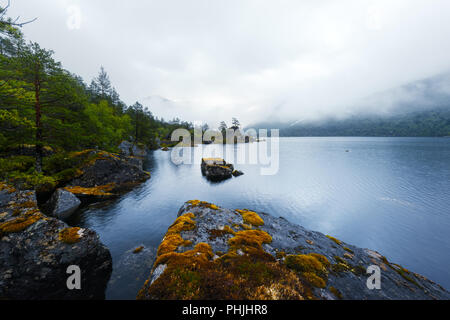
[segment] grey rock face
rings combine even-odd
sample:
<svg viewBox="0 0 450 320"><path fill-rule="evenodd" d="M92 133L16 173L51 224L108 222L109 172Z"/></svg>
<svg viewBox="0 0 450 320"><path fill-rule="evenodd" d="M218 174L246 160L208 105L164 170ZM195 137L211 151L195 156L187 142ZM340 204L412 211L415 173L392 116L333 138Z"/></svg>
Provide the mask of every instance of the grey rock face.
<svg viewBox="0 0 450 320"><path fill-rule="evenodd" d="M59 219L65 220L69 218L72 214L79 206L82 202L72 193L60 188L55 191L52 196L49 200L47 204L47 208L49 208L51 215Z"/></svg>
<svg viewBox="0 0 450 320"><path fill-rule="evenodd" d="M52 299L103 299L106 286L112 270L112 259L109 251L100 241L98 236L94 231L87 229L67 229L68 225L57 219L44 216L37 207L34 191L20 191L3 189L0 187L0 249L0 299L19 299L23 300ZM66 269L72 265L79 266L81 271L81 290L69 290L66 283L69 276ZM69 244L66 239L61 237L61 230L74 230L79 238Z"/></svg>
<svg viewBox="0 0 450 320"><path fill-rule="evenodd" d="M201 167L202 174L209 180L218 181L230 178L234 170L233 164L227 164L224 159L218 158L202 158Z"/></svg>
<svg viewBox="0 0 450 320"><path fill-rule="evenodd" d="M121 154L128 156L146 157L147 156L147 152L144 146L140 146L135 144L128 141L122 141L119 147Z"/></svg>
<svg viewBox="0 0 450 320"><path fill-rule="evenodd" d="M85 188L95 188L101 186L109 185L110 186L104 194L92 193L94 194L84 193L76 194L80 199L91 198L95 198L99 200L104 199L108 199L114 196L118 193L128 190L132 187L150 178L150 174L144 171L136 165L131 164L126 160L112 154L105 152L101 152L101 157L84 167L82 175L72 180L68 185L69 188L79 186Z"/></svg>
<svg viewBox="0 0 450 320"><path fill-rule="evenodd" d="M318 232L308 230L285 219L264 213L256 213L263 219L264 224L258 227L253 226L252 230L259 230L267 232L272 238L271 244L262 244L264 251L270 254L280 265L284 265L288 255L307 255L311 253L322 255L330 262L327 271L326 285L322 288L316 286L313 291L315 297L321 299L354 299L358 300L375 299L450 299L450 293L439 285L420 275L391 262L380 254L374 251L357 247ZM178 216L188 213L194 213L195 229L180 232L181 239L191 241L189 245L177 247L176 252L184 252L192 249L199 243L209 243L214 255L226 252L230 249L228 240L235 235L226 233L216 237L210 235L219 230L224 230L224 226L233 227L236 233L244 223L243 216L238 211L202 204L196 204L192 202L186 202L178 212ZM378 266L381 272L381 289L369 289L366 284L369 276L366 271L369 266ZM149 280L159 276L155 269ZM340 294L336 296L336 288Z"/></svg>
<svg viewBox="0 0 450 320"><path fill-rule="evenodd" d="M135 166L142 170L143 168L143 159L139 157L130 157L132 156L124 158L125 162L126 161L130 164Z"/></svg>

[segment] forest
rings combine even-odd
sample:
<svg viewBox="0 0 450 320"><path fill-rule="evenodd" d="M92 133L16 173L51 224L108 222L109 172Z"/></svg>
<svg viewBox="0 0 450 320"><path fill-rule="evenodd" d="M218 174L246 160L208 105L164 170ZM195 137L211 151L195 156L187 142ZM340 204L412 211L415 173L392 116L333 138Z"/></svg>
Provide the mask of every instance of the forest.
<svg viewBox="0 0 450 320"><path fill-rule="evenodd" d="M0 178L11 182L20 181L28 188L44 183L54 184L58 182L60 172L70 169L72 164L68 160L71 152L87 149L96 149L116 152L121 141L127 140L154 150L158 145L157 140L167 139L175 128L193 129L192 123L183 122L178 119L166 121L153 115L149 108L138 102L128 106L121 100L119 94L111 82L107 72L101 67L98 75L88 84L79 76L63 68L61 62L55 60L53 51L41 47L37 42L26 41L21 26L34 21L22 22L7 16L7 6L0 9Z"/></svg>

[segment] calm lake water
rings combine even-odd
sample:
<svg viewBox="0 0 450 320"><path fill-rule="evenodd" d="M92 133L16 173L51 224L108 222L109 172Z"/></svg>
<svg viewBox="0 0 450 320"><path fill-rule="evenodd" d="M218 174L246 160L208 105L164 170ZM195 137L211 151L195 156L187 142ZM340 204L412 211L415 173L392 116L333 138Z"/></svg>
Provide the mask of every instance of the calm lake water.
<svg viewBox="0 0 450 320"><path fill-rule="evenodd" d="M211 183L202 177L199 164L176 166L170 159L170 152L156 151L149 154L146 164L147 169L152 175L150 180L122 197L113 201L94 205L81 209L70 224L94 229L109 248L113 257L114 269L106 294L107 299L133 299L150 271L152 252L157 248L168 227L174 220L181 205L187 200L200 199L228 208L247 208L284 217L307 228L329 234L351 244L376 250L386 256L390 261L398 263L411 270L420 273L450 289L450 138L362 138L353 137L349 138L280 138L279 155L279 172L274 175L260 175L260 165L236 164L233 154L244 147L249 152L257 153L258 143L226 146L209 145L197 148L191 148L192 152L208 154L226 148L225 158L246 174L220 183ZM146 247L144 254L130 254L131 250L141 245Z"/></svg>

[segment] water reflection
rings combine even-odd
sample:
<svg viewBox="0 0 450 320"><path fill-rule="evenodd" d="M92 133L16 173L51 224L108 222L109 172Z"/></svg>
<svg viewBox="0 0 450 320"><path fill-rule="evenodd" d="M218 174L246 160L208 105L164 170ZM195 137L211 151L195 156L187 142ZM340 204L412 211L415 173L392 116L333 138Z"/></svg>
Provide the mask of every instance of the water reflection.
<svg viewBox="0 0 450 320"><path fill-rule="evenodd" d="M92 228L98 232L102 240L111 250L114 266L113 277L116 281L107 289L107 298L134 298L133 288L139 289L143 281L136 281L130 286L129 279L123 285L126 290L121 291L120 273L126 272L119 265L128 251L142 244L147 248L156 248L184 202L193 199L209 201L224 207L235 208L248 208L280 216L311 229L335 236L349 243L378 250L391 260L422 274L450 288L450 235L450 139L430 138L281 138L280 143L280 159L278 174L271 176L260 175L261 164L239 164L236 158L239 150L245 147L247 156L257 153L257 143L234 145L206 145L204 156L216 156L222 153L226 161L234 164L236 169L243 171L244 175L214 184L203 177L200 170L200 162L189 165L176 165L170 161L170 152L159 151L151 152L145 164L146 170L151 171L151 179L119 199L82 208L70 223L77 225ZM191 148L192 159L201 158L202 148ZM143 266L141 272L148 272L147 267Z"/></svg>

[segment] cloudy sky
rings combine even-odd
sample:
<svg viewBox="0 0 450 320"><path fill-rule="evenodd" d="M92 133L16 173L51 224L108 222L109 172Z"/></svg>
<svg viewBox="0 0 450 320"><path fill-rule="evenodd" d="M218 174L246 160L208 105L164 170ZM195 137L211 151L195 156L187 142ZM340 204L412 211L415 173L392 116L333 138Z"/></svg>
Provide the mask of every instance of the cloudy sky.
<svg viewBox="0 0 450 320"><path fill-rule="evenodd" d="M271 0L176 0L153 1L131 0L124 1L106 0L13 0L9 14L24 19L38 17L37 21L23 28L27 38L55 51L55 56L69 70L80 75L89 83L103 64L123 101L130 105L138 100L149 106L156 115L171 118L177 116L190 121L207 120L213 125L221 119L229 121L233 115L246 124L263 119L303 119L332 114L344 114L362 98L415 80L450 71L450 0Z"/></svg>

